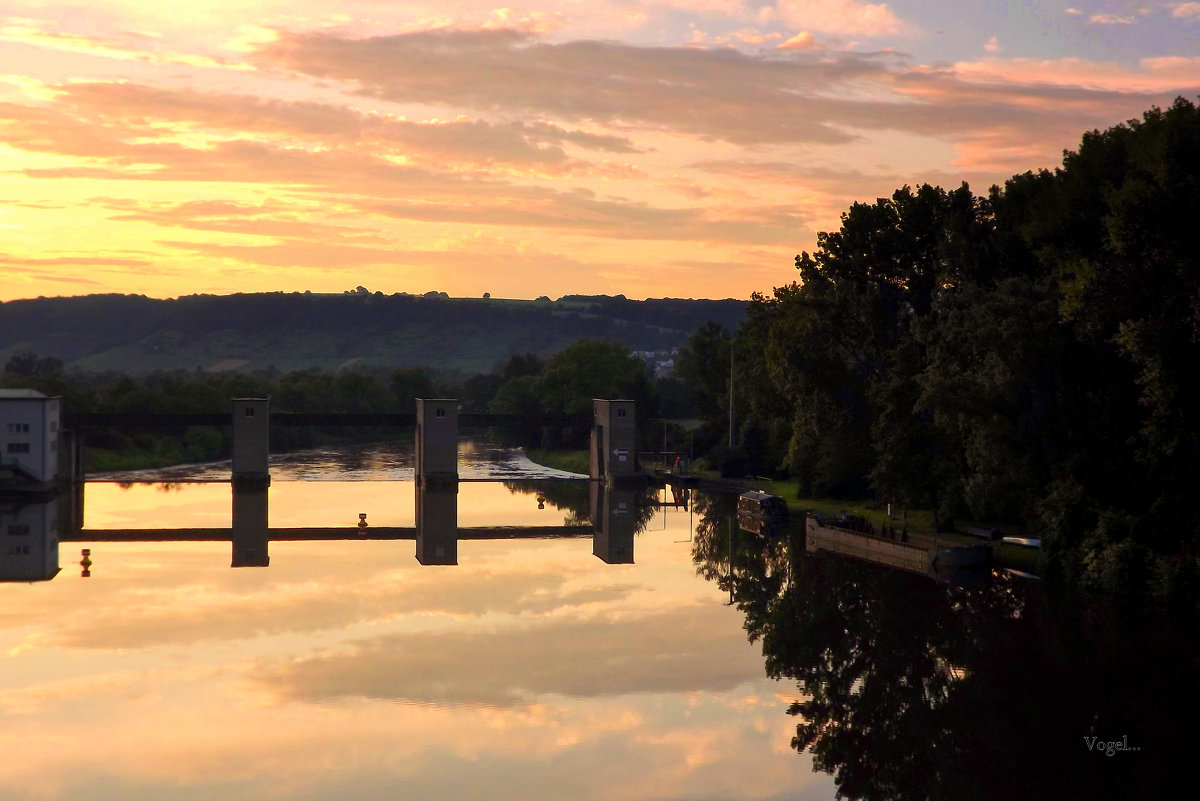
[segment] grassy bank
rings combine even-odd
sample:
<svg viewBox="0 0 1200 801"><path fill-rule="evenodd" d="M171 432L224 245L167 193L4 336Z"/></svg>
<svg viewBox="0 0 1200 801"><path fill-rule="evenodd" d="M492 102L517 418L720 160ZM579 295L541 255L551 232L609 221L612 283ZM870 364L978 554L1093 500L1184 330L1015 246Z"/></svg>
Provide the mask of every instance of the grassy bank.
<svg viewBox="0 0 1200 801"><path fill-rule="evenodd" d="M540 465L553 468L587 475L590 469L589 454L588 450L554 450L537 448L539 449L527 449L526 454L530 460Z"/></svg>
<svg viewBox="0 0 1200 801"><path fill-rule="evenodd" d="M84 470L89 474L119 471L153 469L176 466L182 464L213 460L195 457L182 448L178 449L166 449L154 452L148 451L117 451L94 449L87 450Z"/></svg>
<svg viewBox="0 0 1200 801"><path fill-rule="evenodd" d="M790 513L799 514L811 510L824 517L837 517L843 509L848 514L864 517L874 526L885 526L888 522L886 506L866 499L826 499L797 497L794 483L787 480L754 480L749 482L762 489L786 499ZM1002 542L991 542L994 558L999 565L1029 572L1037 572L1039 550ZM909 531L928 533L934 533L933 516L931 510L907 510L905 517ZM978 538L953 532L940 532L937 537L945 540L967 544L978 544L985 541ZM897 511L892 523L893 527L900 525L900 515Z"/></svg>

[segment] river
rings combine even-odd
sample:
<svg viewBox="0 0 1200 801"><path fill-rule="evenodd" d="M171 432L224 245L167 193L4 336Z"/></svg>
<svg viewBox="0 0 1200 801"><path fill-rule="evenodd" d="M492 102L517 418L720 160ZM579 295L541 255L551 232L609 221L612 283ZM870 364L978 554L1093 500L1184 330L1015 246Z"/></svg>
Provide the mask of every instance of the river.
<svg viewBox="0 0 1200 801"><path fill-rule="evenodd" d="M348 447L275 457L264 510L272 530L319 530L313 539L271 539L268 568L230 567L231 540L141 541L136 531L228 529L235 521L227 464L113 475L84 487L82 533L57 522L59 573L50 580L0 582L0 712L4 717L0 797L18 799L829 799L839 792L855 798L1157 798L1183 773L1197 697L1195 629L1107 601L1052 598L1036 585L999 572L965 587L803 551L800 534L765 539L730 527L731 498L690 494L684 507L669 490L601 499L605 537L585 525L597 498L588 482L532 464L518 452L465 441L459 451L463 480L450 500L460 532L453 566L422 565L409 531L418 524L410 449ZM9 525L34 513L9 505L3 510ZM502 538L472 538L500 527L512 530ZM628 532L629 553L612 548Z"/></svg>

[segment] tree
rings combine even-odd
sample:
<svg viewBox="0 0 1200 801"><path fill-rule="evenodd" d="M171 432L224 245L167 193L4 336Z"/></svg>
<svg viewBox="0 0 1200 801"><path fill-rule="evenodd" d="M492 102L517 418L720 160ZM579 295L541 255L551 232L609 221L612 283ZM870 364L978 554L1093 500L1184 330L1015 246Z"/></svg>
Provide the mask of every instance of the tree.
<svg viewBox="0 0 1200 801"><path fill-rule="evenodd" d="M432 378L427 369L417 367L407 367L394 370L389 377L389 387L399 409L410 412L414 407L414 398L430 398L434 393L434 387Z"/></svg>
<svg viewBox="0 0 1200 801"><path fill-rule="evenodd" d="M729 399L730 357L734 336L719 323L710 320L698 328L679 352L672 375L691 387L696 410L703 419L710 423L727 419Z"/></svg>
<svg viewBox="0 0 1200 801"><path fill-rule="evenodd" d="M4 371L23 376L42 375L55 375L62 372L63 364L59 359L48 356L39 358L36 353L30 350L22 350L14 353L9 359L5 366Z"/></svg>
<svg viewBox="0 0 1200 801"><path fill-rule="evenodd" d="M631 354L623 343L613 341L581 340L550 358L538 379L537 387L544 409L551 414L574 415L591 415L593 398L621 398L633 400L638 403L637 417L642 421L654 416L653 387L646 364Z"/></svg>

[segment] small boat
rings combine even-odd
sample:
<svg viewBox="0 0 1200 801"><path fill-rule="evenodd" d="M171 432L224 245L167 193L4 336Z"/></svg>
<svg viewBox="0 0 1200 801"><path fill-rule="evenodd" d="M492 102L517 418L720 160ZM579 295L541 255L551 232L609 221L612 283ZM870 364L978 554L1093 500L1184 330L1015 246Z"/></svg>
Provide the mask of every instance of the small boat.
<svg viewBox="0 0 1200 801"><path fill-rule="evenodd" d="M738 513L752 516L778 518L786 518L788 514L787 502L782 498L762 491L753 490L740 494L738 502Z"/></svg>
<svg viewBox="0 0 1200 801"><path fill-rule="evenodd" d="M771 536L777 533L789 514L785 499L778 496L756 490L746 492L739 496L737 513L738 525L740 529L763 536Z"/></svg>

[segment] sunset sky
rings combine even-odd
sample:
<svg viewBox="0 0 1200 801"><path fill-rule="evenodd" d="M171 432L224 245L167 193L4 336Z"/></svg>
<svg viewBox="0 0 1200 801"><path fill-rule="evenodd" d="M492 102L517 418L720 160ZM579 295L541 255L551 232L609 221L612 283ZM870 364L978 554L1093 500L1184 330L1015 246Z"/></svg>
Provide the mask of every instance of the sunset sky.
<svg viewBox="0 0 1200 801"><path fill-rule="evenodd" d="M855 200L873 200L906 183L970 184L977 193L1019 171L1056 166L1085 130L1108 127L1180 96L1200 96L1200 3L909 1L875 4L853 0L566 0L505 8L480 0L431 3L378 0L234 0L41 2L5 0L0 7L0 300L112 291L167 297L196 293L369 290L524 298L580 293L656 297L741 297L794 280L793 260Z"/></svg>

